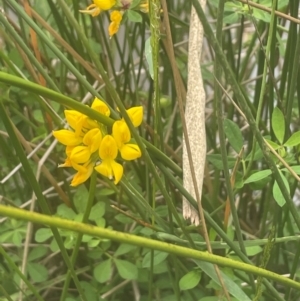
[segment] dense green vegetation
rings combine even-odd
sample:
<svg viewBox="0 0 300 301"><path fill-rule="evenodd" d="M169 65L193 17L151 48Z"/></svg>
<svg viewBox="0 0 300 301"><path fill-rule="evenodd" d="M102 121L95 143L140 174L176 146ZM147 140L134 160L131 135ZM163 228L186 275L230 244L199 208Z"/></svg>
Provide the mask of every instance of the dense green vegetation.
<svg viewBox="0 0 300 301"><path fill-rule="evenodd" d="M300 177L300 80L299 63L300 59L299 0L228 1L208 0L204 12L197 1L151 0L148 11L147 1L81 0L0 0L0 271L0 300L91 301L105 300L114 301L156 301L278 300L295 301L300 299L299 269L300 247L299 181ZM198 211L197 202L183 186L182 146L184 122L180 115L181 100L185 101L188 76L188 44L191 9L193 3L204 28L201 68L206 98L205 122L206 136L199 144L206 140L207 152L200 209L204 210L205 219L197 227L184 219L182 213L182 196ZM64 129L71 130L61 139L56 140L51 132ZM84 134L94 129L98 139L87 139ZM93 102L96 97L104 102L97 109ZM213 253L208 252L207 238ZM74 167L58 167L59 163Z"/></svg>

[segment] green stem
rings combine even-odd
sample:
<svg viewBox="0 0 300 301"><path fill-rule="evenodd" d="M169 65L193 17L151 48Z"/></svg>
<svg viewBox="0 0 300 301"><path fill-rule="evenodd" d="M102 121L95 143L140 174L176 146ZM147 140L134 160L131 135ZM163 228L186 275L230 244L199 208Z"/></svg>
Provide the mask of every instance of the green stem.
<svg viewBox="0 0 300 301"><path fill-rule="evenodd" d="M125 233L81 223L56 217L28 211L21 209L0 205L0 214L14 219L29 221L53 227L74 231L79 233L86 234L97 237L109 239L117 242L130 244L159 251L166 252L187 258L191 258L198 259L223 266L229 267L247 272L267 278L278 282L284 285L300 290L300 283L267 270L237 261L208 253L163 242Z"/></svg>

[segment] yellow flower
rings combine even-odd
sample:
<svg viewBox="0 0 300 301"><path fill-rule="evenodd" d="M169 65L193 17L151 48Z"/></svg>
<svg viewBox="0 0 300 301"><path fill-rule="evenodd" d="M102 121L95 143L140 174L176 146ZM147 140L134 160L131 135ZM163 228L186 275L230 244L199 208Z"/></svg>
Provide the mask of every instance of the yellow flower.
<svg viewBox="0 0 300 301"><path fill-rule="evenodd" d="M139 10L144 13L149 13L149 1L147 0L142 0L139 5Z"/></svg>
<svg viewBox="0 0 300 301"><path fill-rule="evenodd" d="M97 98L95 98L91 106L91 108L103 115L107 116L108 118L110 115L110 110L108 106L101 100Z"/></svg>
<svg viewBox="0 0 300 301"><path fill-rule="evenodd" d="M108 29L109 33L110 38L111 37L118 32L119 28L122 18L122 13L119 11L116 10L111 12L110 17L111 22Z"/></svg>
<svg viewBox="0 0 300 301"><path fill-rule="evenodd" d="M69 146L74 146L79 145L82 141L82 137L80 137L73 132L74 131L66 130L60 130L56 131L53 131L52 133L57 140L64 145Z"/></svg>
<svg viewBox="0 0 300 301"><path fill-rule="evenodd" d="M89 150L90 149L86 146L79 145L81 146L76 146L72 151L70 157L70 159L72 163L74 162L80 164L85 163L90 159L91 153Z"/></svg>
<svg viewBox="0 0 300 301"><path fill-rule="evenodd" d="M95 128L88 131L83 138L83 143L87 146L88 146L90 153L94 153L95 152L99 149L101 142L102 138L102 134L99 128Z"/></svg>
<svg viewBox="0 0 300 301"><path fill-rule="evenodd" d="M113 132L113 136L117 144L117 146L121 154L121 157L125 160L133 160L138 158L141 157L141 152L139 146L135 144L127 143L130 141L131 137L130 131L125 121L123 119L118 121L114 122L112 132Z"/></svg>
<svg viewBox="0 0 300 301"><path fill-rule="evenodd" d="M112 8L116 3L116 0L93 0L94 3L90 5L85 9L87 10L80 10L80 12L92 15L94 17L98 16L101 12L102 11L108 10Z"/></svg>
<svg viewBox="0 0 300 301"><path fill-rule="evenodd" d="M85 131L90 128L90 126L87 121L88 121L88 117L85 115L77 111L73 110L65 110L64 113L67 121L71 128L74 129L76 135L79 136L83 136Z"/></svg>
<svg viewBox="0 0 300 301"><path fill-rule="evenodd" d="M116 184L121 180L123 173L123 169L122 165L116 162L115 160L117 156L118 152L117 144L114 138L110 135L106 135L102 140L99 151L99 155L102 161L99 165L95 167L95 170L106 177L110 179L114 179L114 183Z"/></svg>
<svg viewBox="0 0 300 301"><path fill-rule="evenodd" d="M94 162L86 162L82 167L75 175L72 180L71 185L72 186L74 187L79 185L85 182L91 175L93 171L94 167Z"/></svg>
<svg viewBox="0 0 300 301"><path fill-rule="evenodd" d="M132 124L133 122L134 127L138 127L142 122L143 118L143 107L141 106L136 106L138 107L133 107L127 110L126 109L128 116L130 117Z"/></svg>
<svg viewBox="0 0 300 301"><path fill-rule="evenodd" d="M116 3L116 0L93 0L94 4L102 10L108 10L112 8Z"/></svg>

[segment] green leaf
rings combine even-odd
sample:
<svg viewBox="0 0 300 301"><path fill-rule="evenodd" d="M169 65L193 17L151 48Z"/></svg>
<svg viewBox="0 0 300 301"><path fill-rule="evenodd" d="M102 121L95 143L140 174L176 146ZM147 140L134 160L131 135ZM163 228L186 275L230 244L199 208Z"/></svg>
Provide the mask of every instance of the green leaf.
<svg viewBox="0 0 300 301"><path fill-rule="evenodd" d="M235 12L233 13L227 14L226 12L224 15L223 22L227 24L231 24L236 23L239 21L240 17L240 15Z"/></svg>
<svg viewBox="0 0 300 301"><path fill-rule="evenodd" d="M255 152L253 157L252 159L253 148L251 151L247 156L245 160L245 161L249 161L253 159L253 161L255 161L261 159L263 156L262 149L261 151L260 147L256 147L255 150Z"/></svg>
<svg viewBox="0 0 300 301"><path fill-rule="evenodd" d="M93 273L96 280L101 283L105 283L106 282L110 279L111 275L112 263L111 259L107 259L96 266Z"/></svg>
<svg viewBox="0 0 300 301"><path fill-rule="evenodd" d="M40 264L32 262L28 262L27 264L27 268L29 275L34 282L43 282L47 280L48 276L48 271L46 267Z"/></svg>
<svg viewBox="0 0 300 301"><path fill-rule="evenodd" d="M286 202L284 197L281 191L277 182L278 181L275 181L273 187L273 196L275 200L280 207L282 207L285 203ZM286 178L282 173L279 169L279 171L280 175L283 181L288 192L289 194L290 192L290 188L288 182Z"/></svg>
<svg viewBox="0 0 300 301"><path fill-rule="evenodd" d="M154 266L159 264L166 259L169 254L165 252L158 251L154 251L153 258L153 264ZM149 251L145 256L142 262L142 267L145 268L149 268L151 264L151 251Z"/></svg>
<svg viewBox="0 0 300 301"><path fill-rule="evenodd" d="M244 293L240 286L235 283L233 279L227 275L221 270L220 269L221 276L224 282L225 286L228 290L228 292L238 300L249 301L251 301L249 297ZM218 276L217 275L214 267L213 264L206 262L198 260L193 260L202 270L204 272L215 282L221 287Z"/></svg>
<svg viewBox="0 0 300 301"><path fill-rule="evenodd" d="M268 170L259 171L250 175L244 182L244 184L245 184L258 181L265 178L270 175L272 174L271 170L267 169Z"/></svg>
<svg viewBox="0 0 300 301"><path fill-rule="evenodd" d="M150 41L150 37L146 40L145 45L145 54L146 60L148 64L148 70L150 75L153 80L154 76L153 65L152 54L152 47Z"/></svg>
<svg viewBox="0 0 300 301"><path fill-rule="evenodd" d="M253 8L252 9L252 14L256 19L261 20L267 23L270 23L271 19L271 15L270 14L259 9Z"/></svg>
<svg viewBox="0 0 300 301"><path fill-rule="evenodd" d="M123 214L116 214L118 215L114 216L115 219L121 223L124 224L132 223L133 221L132 219L128 217Z"/></svg>
<svg viewBox="0 0 300 301"><path fill-rule="evenodd" d="M84 213L86 209L88 197L89 195L88 191L84 185L80 185L76 190L76 191L74 195L74 203L75 207L79 214L80 213Z"/></svg>
<svg viewBox="0 0 300 301"><path fill-rule="evenodd" d="M261 253L263 249L259 246L249 246L251 247L246 247L246 252L247 256L254 256L260 253L260 251Z"/></svg>
<svg viewBox="0 0 300 301"><path fill-rule="evenodd" d="M96 288L88 282L86 281L80 281L80 284L84 291L85 296L88 301L97 301L99 300L98 296L98 292Z"/></svg>
<svg viewBox="0 0 300 301"><path fill-rule="evenodd" d="M114 259L119 275L124 279L126 279L133 280L138 278L138 270L136 266L132 263L128 261L118 259Z"/></svg>
<svg viewBox="0 0 300 301"><path fill-rule="evenodd" d="M42 257L46 255L48 253L49 249L47 247L43 246L38 246L36 247L31 249L31 250L28 255L28 261L32 261Z"/></svg>
<svg viewBox="0 0 300 301"><path fill-rule="evenodd" d="M75 218L76 214L73 210L74 209L69 208L66 204L60 204L57 209L57 215L60 217L72 220Z"/></svg>
<svg viewBox="0 0 300 301"><path fill-rule="evenodd" d="M89 241L88 242L88 247L93 248L97 247L101 241L100 239L93 239Z"/></svg>
<svg viewBox="0 0 300 301"><path fill-rule="evenodd" d="M142 22L142 18L141 14L135 11L129 9L128 11L127 9L127 15L129 20L133 22Z"/></svg>
<svg viewBox="0 0 300 301"><path fill-rule="evenodd" d="M213 165L219 170L224 170L221 154L208 154L207 157L208 161ZM227 157L228 167L229 168L233 168L235 164L236 160L235 158L231 157Z"/></svg>
<svg viewBox="0 0 300 301"><path fill-rule="evenodd" d="M48 239L53 236L53 234L51 230L47 228L40 228L42 229L38 229L35 235L35 238L36 242L44 242Z"/></svg>
<svg viewBox="0 0 300 301"><path fill-rule="evenodd" d="M96 221L104 215L105 211L105 203L103 202L98 202L91 208L91 212L89 218L90 220L95 221Z"/></svg>
<svg viewBox="0 0 300 301"><path fill-rule="evenodd" d="M36 121L40 123L44 123L44 118L42 113L41 110L35 110L31 113L33 113L33 116Z"/></svg>
<svg viewBox="0 0 300 301"><path fill-rule="evenodd" d="M300 131L296 131L298 132L293 133L291 137L284 143L284 146L291 147L295 146L300 144Z"/></svg>
<svg viewBox="0 0 300 301"><path fill-rule="evenodd" d="M141 1L142 0L133 0L131 3L129 8L132 9L133 9L139 5Z"/></svg>
<svg viewBox="0 0 300 301"><path fill-rule="evenodd" d="M272 127L275 135L278 141L279 141L281 145L283 142L285 131L285 123L284 116L280 109L277 107L275 107L272 116Z"/></svg>
<svg viewBox="0 0 300 301"><path fill-rule="evenodd" d="M121 244L116 251L114 255L115 256L117 257L118 256L129 253L131 251L137 248L135 245L123 244Z"/></svg>
<svg viewBox="0 0 300 301"><path fill-rule="evenodd" d="M224 131L227 137L230 144L234 150L238 153L240 152L242 147L243 147L243 137L240 129L238 125L232 121L228 119L225 119L223 123L224 125Z"/></svg>
<svg viewBox="0 0 300 301"><path fill-rule="evenodd" d="M274 150L276 150L280 148L282 146L276 143L271 140L267 139L265 139L270 145Z"/></svg>
<svg viewBox="0 0 300 301"><path fill-rule="evenodd" d="M297 166L291 166L291 169L298 175L300 175L300 165L295 165Z"/></svg>
<svg viewBox="0 0 300 301"><path fill-rule="evenodd" d="M188 290L193 288L198 285L199 282L201 278L201 272L198 268L197 270L193 270L189 272L182 277L179 282L179 286L180 290Z"/></svg>
<svg viewBox="0 0 300 301"><path fill-rule="evenodd" d="M17 230L13 232L12 239L13 244L18 247L21 247L22 243L22 240L23 238L21 234L18 230Z"/></svg>

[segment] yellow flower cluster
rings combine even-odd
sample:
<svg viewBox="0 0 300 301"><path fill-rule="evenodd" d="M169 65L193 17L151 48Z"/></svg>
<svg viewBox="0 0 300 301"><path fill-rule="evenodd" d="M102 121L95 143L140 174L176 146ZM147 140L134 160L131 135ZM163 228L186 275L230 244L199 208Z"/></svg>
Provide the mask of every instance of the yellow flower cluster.
<svg viewBox="0 0 300 301"><path fill-rule="evenodd" d="M83 13L89 14L94 17L98 16L102 11L106 11L111 9L115 9L110 14L110 20L111 22L108 29L109 35L111 37L118 32L123 16L125 10L129 9L132 0L93 0L94 3L90 5L84 10L79 11ZM141 0L139 6L139 10L144 13L149 13L149 5L148 0Z"/></svg>
<svg viewBox="0 0 300 301"><path fill-rule="evenodd" d="M53 131L54 137L61 143L66 146L66 153L67 157L65 161L60 167L73 167L77 172L73 178L70 186L76 186L86 181L91 175L94 169L102 175L114 180L115 185L121 180L123 173L123 166L119 163L115 161L119 153L124 160L133 160L141 157L141 152L139 146L131 142L131 133L124 119L115 121L112 127L112 133L108 135L106 126L75 110L65 110L64 113L71 130L63 130ZM127 113L135 127L139 126L142 122L143 112L142 106L128 108ZM110 116L110 110L104 102L96 97L92 104L91 108L101 114L106 116Z"/></svg>

